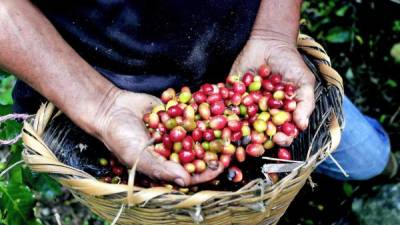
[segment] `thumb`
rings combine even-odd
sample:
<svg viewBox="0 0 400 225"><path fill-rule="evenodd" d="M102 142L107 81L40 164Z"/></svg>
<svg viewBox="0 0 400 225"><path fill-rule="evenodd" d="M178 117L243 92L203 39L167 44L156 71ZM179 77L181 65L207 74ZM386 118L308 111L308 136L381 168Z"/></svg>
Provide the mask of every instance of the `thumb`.
<svg viewBox="0 0 400 225"><path fill-rule="evenodd" d="M298 127L302 130L306 129L309 123L309 118L315 107L314 90L314 84L312 83L304 83L300 85L300 86L296 93L297 93L296 97L297 101L297 106L294 112L293 113L293 119L297 126Z"/></svg>

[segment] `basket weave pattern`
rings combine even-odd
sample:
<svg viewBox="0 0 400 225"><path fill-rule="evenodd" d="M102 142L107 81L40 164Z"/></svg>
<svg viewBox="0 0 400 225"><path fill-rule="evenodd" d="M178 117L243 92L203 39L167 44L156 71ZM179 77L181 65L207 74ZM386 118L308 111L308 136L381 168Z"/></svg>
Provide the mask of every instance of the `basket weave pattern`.
<svg viewBox="0 0 400 225"><path fill-rule="evenodd" d="M60 113L51 103L43 104L38 111L34 119L24 123L22 136L25 147L23 154L24 161L34 172L48 173L73 193L76 198L88 207L95 213L109 221L113 220L121 208L121 205L125 206L118 221L118 224L186 224L202 223L207 224L276 224L298 192L303 186L318 163L329 155L338 146L343 122L341 107L343 92L343 86L341 77L331 66L330 60L322 46L306 35L299 35L298 42L298 48L312 63L322 79L319 82L324 89L323 95L330 95L325 103L317 104L316 110L323 110L323 115L314 115L321 124L313 125L315 136L324 134L324 138L318 138L319 142L314 143L314 139L306 142L311 149L305 158L304 162L277 183L272 185L265 180L261 179L254 180L235 192L219 191L201 191L192 195L183 194L165 187L142 188L135 186L128 189L128 185L103 183L85 172L61 163L44 142L42 136L49 122ZM320 96L316 94L317 102Z"/></svg>

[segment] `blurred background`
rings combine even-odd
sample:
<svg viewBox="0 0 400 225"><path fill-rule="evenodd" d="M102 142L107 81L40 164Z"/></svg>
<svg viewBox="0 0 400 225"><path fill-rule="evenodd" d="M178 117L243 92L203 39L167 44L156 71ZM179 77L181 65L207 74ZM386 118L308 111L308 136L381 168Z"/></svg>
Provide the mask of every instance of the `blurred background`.
<svg viewBox="0 0 400 225"><path fill-rule="evenodd" d="M377 118L384 126L391 138L392 151L400 154L400 73L400 1L396 0L347 0L331 0L327 1L305 0L302 9L302 22L301 31L313 37L325 47L332 60L334 67L344 77L346 93L365 114ZM370 225L400 225L400 175L391 180L374 179L362 182L340 182L316 174L311 177L317 186L313 189L307 184L296 198L281 221L282 225L304 224L309 225L351 225L355 224ZM22 164L12 169L7 176L0 177L0 224L108 224L92 214L54 181L44 175L33 174ZM0 70L0 116L12 113L12 103L11 92L15 81L14 77ZM0 147L0 173L6 168L21 159L20 154L22 147L21 142L8 147ZM21 127L15 120L0 124L0 139L8 139L18 135Z"/></svg>

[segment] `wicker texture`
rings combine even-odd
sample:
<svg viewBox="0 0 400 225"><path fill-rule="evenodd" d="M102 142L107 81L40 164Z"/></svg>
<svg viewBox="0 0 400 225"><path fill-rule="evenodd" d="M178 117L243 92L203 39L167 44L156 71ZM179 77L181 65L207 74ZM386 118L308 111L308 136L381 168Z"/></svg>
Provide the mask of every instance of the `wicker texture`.
<svg viewBox="0 0 400 225"><path fill-rule="evenodd" d="M70 190L74 195L78 199L95 213L111 222L121 209L122 204L124 207L117 224L192 224L196 223L213 224L276 224L298 192L302 188L317 164L327 157L339 144L343 118L341 108L343 92L343 86L341 77L331 66L330 60L322 46L309 37L301 34L298 39L298 48L314 67L310 67L317 76L318 84L316 90L316 110L322 113L313 113L310 126L307 131L310 135L301 135L300 140L293 147L309 150L296 153L302 155L305 161L277 183L273 185L266 180L260 179L253 180L236 192L208 191L201 191L192 195L186 195L165 187L143 188L135 186L128 189L128 185L102 183L89 174L61 163L43 141L42 136L49 122L61 113L50 103L44 104L38 111L35 118L24 123L22 136L25 147L23 154L24 161L35 172L49 173L59 182Z"/></svg>

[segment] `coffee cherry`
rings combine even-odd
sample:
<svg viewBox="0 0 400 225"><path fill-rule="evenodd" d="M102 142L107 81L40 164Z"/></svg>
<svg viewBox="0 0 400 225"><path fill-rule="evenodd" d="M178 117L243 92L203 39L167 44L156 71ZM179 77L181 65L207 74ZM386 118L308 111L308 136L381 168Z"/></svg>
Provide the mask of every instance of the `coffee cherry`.
<svg viewBox="0 0 400 225"><path fill-rule="evenodd" d="M192 132L192 136L193 140L197 142L198 141L200 141L202 139L203 133L200 128L195 128Z"/></svg>
<svg viewBox="0 0 400 225"><path fill-rule="evenodd" d="M229 155L233 155L235 153L236 147L232 144L228 142L229 143L226 143L223 145L222 154Z"/></svg>
<svg viewBox="0 0 400 225"><path fill-rule="evenodd" d="M243 76L242 78L242 82L247 86L249 86L253 81L254 77L252 72L251 71L247 71Z"/></svg>
<svg viewBox="0 0 400 225"><path fill-rule="evenodd" d="M179 157L178 153L171 153L170 158L169 156L169 160L177 163L180 163L179 158Z"/></svg>
<svg viewBox="0 0 400 225"><path fill-rule="evenodd" d="M186 107L185 108L183 111L183 117L186 119L194 120L195 116L195 112L194 108L190 105Z"/></svg>
<svg viewBox="0 0 400 225"><path fill-rule="evenodd" d="M254 104L253 105L249 105L247 108L247 113L249 117L252 117L256 115L258 111L258 106Z"/></svg>
<svg viewBox="0 0 400 225"><path fill-rule="evenodd" d="M167 112L170 117L175 117L183 115L183 111L182 108L177 105L173 106L172 106L168 108Z"/></svg>
<svg viewBox="0 0 400 225"><path fill-rule="evenodd" d="M284 124L285 122L289 120L290 117L289 113L288 113L284 111L281 111L279 112L275 115L272 117L272 121L275 125L279 126Z"/></svg>
<svg viewBox="0 0 400 225"><path fill-rule="evenodd" d="M162 142L165 148L170 149L172 148L173 144L173 142L171 140L169 135L168 134L164 134L162 138Z"/></svg>
<svg viewBox="0 0 400 225"><path fill-rule="evenodd" d="M166 158L168 158L169 157L171 153L169 149L165 148L164 144L162 143L157 143L156 145L155 143L154 150L154 151L158 153L160 155Z"/></svg>
<svg viewBox="0 0 400 225"><path fill-rule="evenodd" d="M282 90L278 90L273 93L273 98L277 100L283 100L285 96L285 94Z"/></svg>
<svg viewBox="0 0 400 225"><path fill-rule="evenodd" d="M148 124L150 128L155 128L153 129L157 128L160 121L158 115L155 113L150 113L149 118Z"/></svg>
<svg viewBox="0 0 400 225"><path fill-rule="evenodd" d="M184 167L186 171L190 174L194 173L196 170L196 168L194 164L192 163L188 163L184 164Z"/></svg>
<svg viewBox="0 0 400 225"><path fill-rule="evenodd" d="M159 105L155 106L152 110L152 113L156 113L158 116L158 112L163 111L165 111L165 106L163 105Z"/></svg>
<svg viewBox="0 0 400 225"><path fill-rule="evenodd" d="M234 92L241 95L246 92L246 87L244 83L239 81L237 83L236 81L233 85L233 88Z"/></svg>
<svg viewBox="0 0 400 225"><path fill-rule="evenodd" d="M255 104L259 104L258 103L263 96L261 92L262 91L251 91L249 95L251 96L254 101Z"/></svg>
<svg viewBox="0 0 400 225"><path fill-rule="evenodd" d="M292 160L292 157L290 151L285 148L280 148L278 151L278 158L281 159L288 160Z"/></svg>
<svg viewBox="0 0 400 225"><path fill-rule="evenodd" d="M214 161L218 160L218 155L214 152L207 151L206 153L205 151L205 155L203 159L203 160L208 163Z"/></svg>
<svg viewBox="0 0 400 225"><path fill-rule="evenodd" d="M183 127L179 126L177 126L173 128L170 133L170 137L171 141L176 142L182 141L185 137L186 135L186 131Z"/></svg>
<svg viewBox="0 0 400 225"><path fill-rule="evenodd" d="M269 91L273 91L274 89L274 84L270 81L272 80L263 80L262 82L262 86L264 90Z"/></svg>
<svg viewBox="0 0 400 225"><path fill-rule="evenodd" d="M210 149L208 149L212 152L216 152L217 153L221 152L224 146L224 142L220 139L215 139L217 140L210 141Z"/></svg>
<svg viewBox="0 0 400 225"><path fill-rule="evenodd" d="M99 160L99 164L102 166L107 166L108 164L108 163L107 159L103 158L100 158Z"/></svg>
<svg viewBox="0 0 400 225"><path fill-rule="evenodd" d="M196 122L193 120L189 119L185 119L184 121L183 119L182 125L185 130L189 132L192 132L196 127Z"/></svg>
<svg viewBox="0 0 400 225"><path fill-rule="evenodd" d="M238 81L240 81L240 77L236 74L230 74L226 79L226 83L228 84L232 84L231 85Z"/></svg>
<svg viewBox="0 0 400 225"><path fill-rule="evenodd" d="M167 89L162 93L161 98L162 102L165 104L169 101L173 99L173 97L174 99L176 94L174 89L173 88L169 88Z"/></svg>
<svg viewBox="0 0 400 225"><path fill-rule="evenodd" d="M241 129L241 132L243 136L249 136L251 132L251 130L249 126L247 125L243 125Z"/></svg>
<svg viewBox="0 0 400 225"><path fill-rule="evenodd" d="M274 142L271 140L266 140L268 141L264 142L263 147L268 150L273 148L274 146Z"/></svg>
<svg viewBox="0 0 400 225"><path fill-rule="evenodd" d="M174 152L180 152L181 151L183 147L181 142L174 142L173 145L172 150L173 148Z"/></svg>
<svg viewBox="0 0 400 225"><path fill-rule="evenodd" d="M186 136L182 141L182 146L184 150L192 150L194 142L193 138L190 136Z"/></svg>
<svg viewBox="0 0 400 225"><path fill-rule="evenodd" d="M230 165L232 156L230 155L226 155L224 154L220 156L219 160L222 164L224 167L225 168L226 168Z"/></svg>
<svg viewBox="0 0 400 225"><path fill-rule="evenodd" d="M203 132L203 139L207 141L211 141L215 139L215 137L214 133L212 129L207 129L207 130Z"/></svg>
<svg viewBox="0 0 400 225"><path fill-rule="evenodd" d="M241 140L242 136L242 135L241 131L236 132L232 133L231 141L236 142Z"/></svg>
<svg viewBox="0 0 400 225"><path fill-rule="evenodd" d="M200 131L204 132L207 128L207 123L204 121L197 121L196 124L198 129L200 129Z"/></svg>
<svg viewBox="0 0 400 225"><path fill-rule="evenodd" d="M214 135L216 139L217 139L221 138L222 132L221 130L214 130Z"/></svg>
<svg viewBox="0 0 400 225"><path fill-rule="evenodd" d="M167 129L170 130L177 126L177 124L176 119L172 118L168 120L164 123L164 124Z"/></svg>
<svg viewBox="0 0 400 225"><path fill-rule="evenodd" d="M232 104L236 106L241 105L239 104L243 101L242 100L241 94L237 93L233 93L235 94L230 98Z"/></svg>
<svg viewBox="0 0 400 225"><path fill-rule="evenodd" d="M200 159L197 159L193 161L193 165L195 166L195 172L197 173L201 173L205 171L207 167L206 163L204 163L206 162Z"/></svg>
<svg viewBox="0 0 400 225"><path fill-rule="evenodd" d="M259 81L253 81L249 86L249 91L257 91L261 89L262 83Z"/></svg>
<svg viewBox="0 0 400 225"><path fill-rule="evenodd" d="M268 108L268 98L264 96L263 97L262 96L258 102L259 109L262 111L266 111Z"/></svg>
<svg viewBox="0 0 400 225"><path fill-rule="evenodd" d="M112 181L112 178L109 176L108 176L104 178L104 182L109 183L113 182Z"/></svg>
<svg viewBox="0 0 400 225"><path fill-rule="evenodd" d="M262 120L266 122L269 120L270 116L271 115L267 112L262 112L258 115L257 119Z"/></svg>
<svg viewBox="0 0 400 225"><path fill-rule="evenodd" d="M293 138L296 134L295 128L296 129L295 125L289 122L285 122L281 127L282 132L286 134L288 136L293 136Z"/></svg>
<svg viewBox="0 0 400 225"><path fill-rule="evenodd" d="M208 141L204 141L203 143L202 141L202 146L205 151L206 149L206 151L210 149L210 146Z"/></svg>
<svg viewBox="0 0 400 225"><path fill-rule="evenodd" d="M282 82L282 76L278 74L272 74L269 78L274 85L278 84Z"/></svg>
<svg viewBox="0 0 400 225"><path fill-rule="evenodd" d="M229 121L228 120L228 127L226 127L222 130L221 136L222 140L226 141L230 141L232 133L231 129L229 127L228 129L229 125Z"/></svg>
<svg viewBox="0 0 400 225"><path fill-rule="evenodd" d="M217 115L219 116L215 116L210 119L210 124L209 122L210 128L220 130L224 128L227 123L228 122L226 117L222 115Z"/></svg>
<svg viewBox="0 0 400 225"><path fill-rule="evenodd" d="M283 91L284 89L284 85L281 83L277 83L279 84L275 84L274 87L274 91Z"/></svg>
<svg viewBox="0 0 400 225"><path fill-rule="evenodd" d="M292 84L287 84L284 86L284 90L285 92L288 96L292 96L295 95L296 87Z"/></svg>
<svg viewBox="0 0 400 225"><path fill-rule="evenodd" d="M207 96L202 92L198 91L198 92L193 93L193 98L197 104L200 104L206 102L207 98Z"/></svg>
<svg viewBox="0 0 400 225"><path fill-rule="evenodd" d="M210 107L208 103L201 103L199 106L199 107L198 111L202 119L207 120L210 118L211 114Z"/></svg>
<svg viewBox="0 0 400 225"><path fill-rule="evenodd" d="M221 115L223 114L225 109L225 105L223 101L218 101L211 105L211 113L214 115Z"/></svg>
<svg viewBox="0 0 400 225"><path fill-rule="evenodd" d="M203 159L205 155L205 152L201 144L197 143L196 143L193 148L194 153L196 157L196 158L200 159Z"/></svg>
<svg viewBox="0 0 400 225"><path fill-rule="evenodd" d="M228 169L228 177L227 175L228 180L233 182L236 183L241 182L243 179L243 174L241 170L237 167L235 166L233 166Z"/></svg>
<svg viewBox="0 0 400 225"><path fill-rule="evenodd" d="M114 175L119 176L121 176L123 174L124 170L123 168L119 166L114 166L116 167L112 167L112 171Z"/></svg>
<svg viewBox="0 0 400 225"><path fill-rule="evenodd" d="M267 123L263 120L257 119L253 124L254 129L258 132L264 132L267 128Z"/></svg>
<svg viewBox="0 0 400 225"><path fill-rule="evenodd" d="M167 111L170 107L175 106L179 104L176 100L172 99L173 100L168 101L166 105L166 109Z"/></svg>
<svg viewBox="0 0 400 225"><path fill-rule="evenodd" d="M277 130L277 129L274 123L270 121L267 122L267 127L266 134L270 137L271 137L276 134Z"/></svg>
<svg viewBox="0 0 400 225"><path fill-rule="evenodd" d="M210 105L214 104L214 103L222 100L222 96L218 93L216 94L212 94L207 97L207 101Z"/></svg>
<svg viewBox="0 0 400 225"><path fill-rule="evenodd" d="M273 99L275 98L271 98L269 99L268 100L268 106L271 108L279 109L280 108L283 106L283 102L281 100Z"/></svg>
<svg viewBox="0 0 400 225"><path fill-rule="evenodd" d="M225 99L229 98L229 89L225 87L221 87L219 90L219 94L221 95L223 99Z"/></svg>
<svg viewBox="0 0 400 225"><path fill-rule="evenodd" d="M262 65L258 68L258 71L257 71L259 75L263 78L265 78L269 76L271 71L271 68L267 65L264 64Z"/></svg>
<svg viewBox="0 0 400 225"><path fill-rule="evenodd" d="M191 151L185 150L183 150L178 153L179 155L179 161L184 164L192 162L195 158L195 154L190 150Z"/></svg>
<svg viewBox="0 0 400 225"><path fill-rule="evenodd" d="M259 157L263 155L265 151L262 145L260 144L250 144L248 145L247 145L246 149L246 153L251 156L254 157Z"/></svg>
<svg viewBox="0 0 400 225"><path fill-rule="evenodd" d="M254 131L254 129L251 133L251 141L252 143L261 144L265 142L266 138L265 134L260 132Z"/></svg>
<svg viewBox="0 0 400 225"><path fill-rule="evenodd" d="M189 102L192 96L192 95L190 91L184 91L186 92L181 92L179 95L178 99L180 103L185 103Z"/></svg>
<svg viewBox="0 0 400 225"><path fill-rule="evenodd" d="M233 132L236 132L240 131L242 126L240 121L235 120L231 120L227 122L227 125L229 129Z"/></svg>
<svg viewBox="0 0 400 225"><path fill-rule="evenodd" d="M240 147L237 148L235 153L236 159L239 162L244 162L245 160L245 150L244 148L240 146Z"/></svg>
<svg viewBox="0 0 400 225"><path fill-rule="evenodd" d="M146 113L142 116L144 117L142 118L145 123L148 124L150 119L150 113Z"/></svg>
<svg viewBox="0 0 400 225"><path fill-rule="evenodd" d="M183 117L182 116L178 116L174 118L176 119L175 120L177 124L178 125L182 125L183 123Z"/></svg>
<svg viewBox="0 0 400 225"><path fill-rule="evenodd" d="M296 108L297 104L295 100L291 99L285 99L283 103L284 107L284 110L288 112L293 112Z"/></svg>

